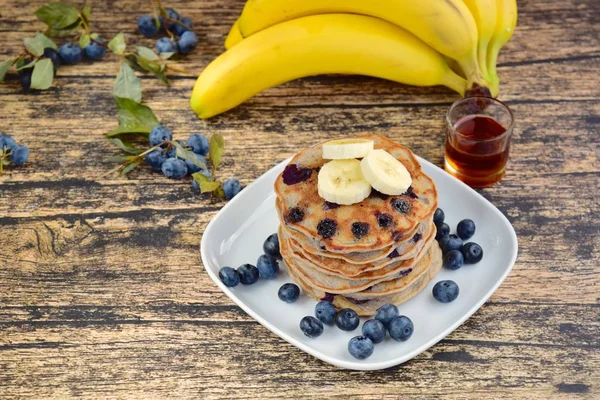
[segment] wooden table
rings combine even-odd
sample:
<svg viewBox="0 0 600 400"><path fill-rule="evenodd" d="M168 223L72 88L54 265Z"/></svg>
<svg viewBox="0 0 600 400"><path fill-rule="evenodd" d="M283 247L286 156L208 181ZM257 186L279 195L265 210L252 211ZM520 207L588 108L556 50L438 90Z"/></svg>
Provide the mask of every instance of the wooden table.
<svg viewBox="0 0 600 400"><path fill-rule="evenodd" d="M508 216L519 236L520 254L512 273L485 306L446 339L404 365L377 372L350 372L325 364L276 337L235 306L211 281L198 260L203 229L224 203L205 199L191 192L189 181L172 181L143 167L126 178L100 176L116 165L104 159L121 153L102 136L117 123L111 88L118 66L115 58L60 69L53 88L45 92L24 94L15 79L0 87L0 129L31 148L30 163L0 176L0 397L69 398L315 398L554 399L600 397L600 231L599 227L600 63L599 23L600 2L593 0L520 1L519 29L501 55L502 98L514 109L517 121L508 174L500 185L480 192ZM317 77L300 80L267 91L233 111L202 123L187 106L195 75L221 51L225 35L244 4L240 1L178 1L165 2L193 19L202 44L181 65L192 73L173 76L170 89L149 77L143 77L144 100L180 139L193 132L220 133L227 139L223 177L238 176L245 185L299 149L320 140L361 132L376 132L390 136L436 164L442 165L442 117L456 96L445 88L415 88L363 77ZM23 38L43 29L32 13L46 1L0 0L1 60L21 51ZM130 43L153 43L134 34L137 16L149 10L149 2L128 0L95 3L91 23L105 38L126 31Z"/></svg>

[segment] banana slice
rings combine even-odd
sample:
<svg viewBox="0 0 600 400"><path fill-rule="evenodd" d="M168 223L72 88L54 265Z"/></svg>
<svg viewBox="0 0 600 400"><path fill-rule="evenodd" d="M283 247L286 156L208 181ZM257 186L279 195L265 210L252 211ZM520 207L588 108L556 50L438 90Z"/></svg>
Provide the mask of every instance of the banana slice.
<svg viewBox="0 0 600 400"><path fill-rule="evenodd" d="M345 205L355 204L363 200L369 196L371 192L371 186L367 180L365 180L361 171L361 162L355 159L348 159L344 160L334 160L327 163L320 170L318 176L318 192L321 197L327 201L338 204Z"/></svg>
<svg viewBox="0 0 600 400"><path fill-rule="evenodd" d="M337 160L341 159L364 158L373 148L375 143L371 140L358 138L353 138L349 139L341 139L329 141L322 145L323 158Z"/></svg>
<svg viewBox="0 0 600 400"><path fill-rule="evenodd" d="M375 190L388 195L399 195L405 193L412 183L412 179L409 172L403 164L385 150L379 149L370 152L361 162L361 170L364 177L372 186Z"/></svg>

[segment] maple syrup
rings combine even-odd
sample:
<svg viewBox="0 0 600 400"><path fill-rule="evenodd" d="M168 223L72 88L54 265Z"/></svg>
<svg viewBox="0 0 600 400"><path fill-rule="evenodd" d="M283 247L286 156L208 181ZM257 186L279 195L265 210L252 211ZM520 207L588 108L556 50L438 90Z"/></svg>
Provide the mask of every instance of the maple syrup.
<svg viewBox="0 0 600 400"><path fill-rule="evenodd" d="M472 187L478 188L491 186L500 181L504 176L509 155L510 141L512 130L512 115L505 105L493 99L486 99L483 103L483 110L473 110L473 103L468 104L470 99L463 99L458 102L467 102L463 110L453 110L454 105L449 112L446 136L445 159L445 170ZM496 102L506 109L506 113L499 112L492 106ZM484 111L481 113L470 114L474 111Z"/></svg>

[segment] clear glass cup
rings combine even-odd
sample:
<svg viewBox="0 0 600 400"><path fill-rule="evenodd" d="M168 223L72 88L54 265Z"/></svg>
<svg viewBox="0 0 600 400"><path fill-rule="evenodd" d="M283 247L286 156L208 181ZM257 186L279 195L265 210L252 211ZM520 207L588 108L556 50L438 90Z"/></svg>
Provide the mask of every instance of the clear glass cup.
<svg viewBox="0 0 600 400"><path fill-rule="evenodd" d="M504 176L509 155L510 143L513 130L514 118L510 109L502 101L487 97L469 97L457 101L451 106L446 115L445 170L457 178L474 188L489 187L499 182Z"/></svg>

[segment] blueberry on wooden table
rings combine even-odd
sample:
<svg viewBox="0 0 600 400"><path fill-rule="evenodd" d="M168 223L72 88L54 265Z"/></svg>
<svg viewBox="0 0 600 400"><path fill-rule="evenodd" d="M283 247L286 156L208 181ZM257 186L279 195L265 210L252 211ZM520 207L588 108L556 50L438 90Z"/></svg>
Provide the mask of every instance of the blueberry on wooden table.
<svg viewBox="0 0 600 400"><path fill-rule="evenodd" d="M192 31L184 31L177 43L177 46L180 53L187 54L193 51L193 49L197 46L198 42L198 38L196 34Z"/></svg>
<svg viewBox="0 0 600 400"><path fill-rule="evenodd" d="M191 135L187 140L187 144L191 149L195 153L204 156L208 155L209 149L209 140L204 135L197 133Z"/></svg>
<svg viewBox="0 0 600 400"><path fill-rule="evenodd" d="M58 53L62 62L65 64L75 64L81 62L83 59L83 51L78 43L67 42L59 47Z"/></svg>
<svg viewBox="0 0 600 400"><path fill-rule="evenodd" d="M162 164L167 160L168 156L163 150L159 149L155 149L145 155L145 162L150 166L153 171L161 171Z"/></svg>
<svg viewBox="0 0 600 400"><path fill-rule="evenodd" d="M150 15L143 15L138 18L137 24L139 32L143 35L147 37L151 37L157 34L159 29L158 25L154 17Z"/></svg>
<svg viewBox="0 0 600 400"><path fill-rule="evenodd" d="M242 185L241 184L237 179L231 178L226 181L223 185L223 191L225 195L225 200L230 200L234 198L242 189Z"/></svg>
<svg viewBox="0 0 600 400"><path fill-rule="evenodd" d="M164 37L157 40L155 46L156 51L160 54L165 53L177 53L177 45L174 41L167 37Z"/></svg>
<svg viewBox="0 0 600 400"><path fill-rule="evenodd" d="M198 172L202 170L200 166L199 166L195 163L187 159L186 158L185 163L187 167L189 175L190 174ZM206 164L206 160L203 156L193 153L191 154L195 154L191 157L195 157L198 162L201 163Z"/></svg>
<svg viewBox="0 0 600 400"><path fill-rule="evenodd" d="M0 151L6 149L10 150L17 145L16 144L16 143L12 137L8 135L4 135L0 134Z"/></svg>
<svg viewBox="0 0 600 400"><path fill-rule="evenodd" d="M159 125L154 127L151 131L149 135L150 145L152 146L156 146L163 142L167 140L172 140L173 136L172 132L169 128Z"/></svg>
<svg viewBox="0 0 600 400"><path fill-rule="evenodd" d="M103 58L106 53L106 49L103 45L104 41L101 37L93 40L84 48L84 53L87 58L91 60L99 60Z"/></svg>
<svg viewBox="0 0 600 400"><path fill-rule="evenodd" d="M176 158L169 158L162 163L161 169L163 173L167 178L174 179L181 179L187 175L188 171L186 164L183 160Z"/></svg>
<svg viewBox="0 0 600 400"><path fill-rule="evenodd" d="M12 162L15 166L20 166L24 164L27 160L30 153L29 149L26 146L22 145L15 145L12 149L11 151L10 158Z"/></svg>

